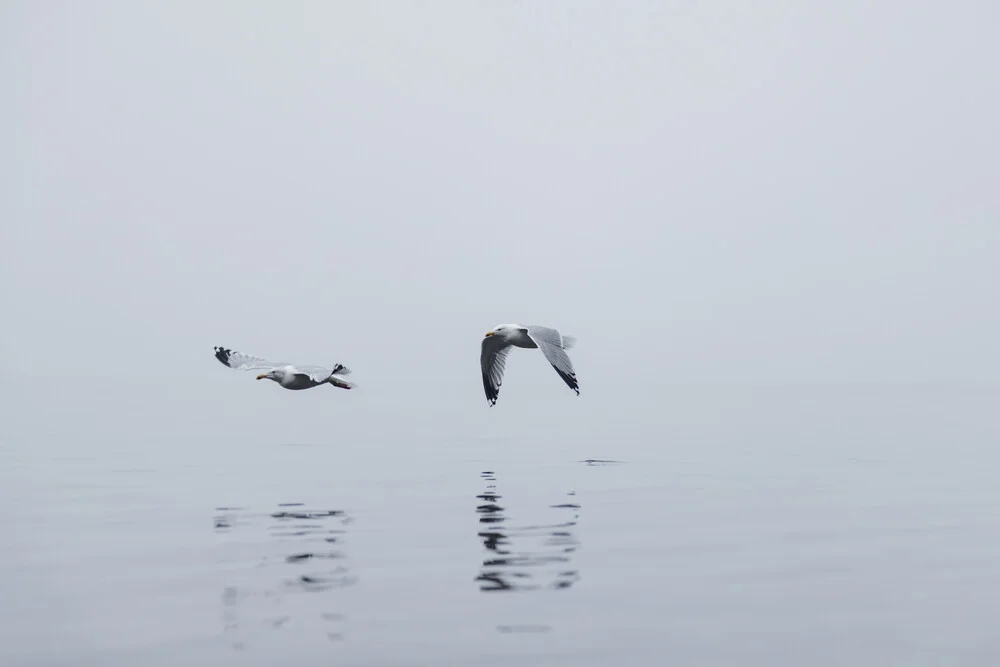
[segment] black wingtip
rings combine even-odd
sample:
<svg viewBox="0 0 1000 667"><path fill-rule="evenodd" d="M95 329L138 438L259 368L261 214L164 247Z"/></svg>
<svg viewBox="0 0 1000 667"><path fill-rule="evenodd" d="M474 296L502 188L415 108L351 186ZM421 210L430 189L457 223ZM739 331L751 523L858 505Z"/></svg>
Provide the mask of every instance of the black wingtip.
<svg viewBox="0 0 1000 667"><path fill-rule="evenodd" d="M557 373L572 390L579 396L580 393L579 388L579 384L576 378L575 374L569 374L562 371L554 365L553 366Z"/></svg>
<svg viewBox="0 0 1000 667"><path fill-rule="evenodd" d="M499 384L494 388L491 384L490 380L485 373L482 377L485 396L491 408L497 402L500 387Z"/></svg>
<svg viewBox="0 0 1000 667"><path fill-rule="evenodd" d="M228 349L216 346L218 347L214 347L215 353L215 357L225 366L229 367L229 356L231 355L232 351Z"/></svg>

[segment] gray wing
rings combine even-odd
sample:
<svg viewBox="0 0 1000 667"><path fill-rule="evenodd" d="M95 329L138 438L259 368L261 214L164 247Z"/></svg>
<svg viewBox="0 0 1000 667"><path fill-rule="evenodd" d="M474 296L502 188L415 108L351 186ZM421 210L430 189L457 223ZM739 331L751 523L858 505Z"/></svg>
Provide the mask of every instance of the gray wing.
<svg viewBox="0 0 1000 667"><path fill-rule="evenodd" d="M326 380L332 375L346 375L351 373L350 369L339 363L334 365L332 369L318 366L297 366L283 362L275 362L222 347L215 347L215 356L222 363L228 367L238 370L271 370L279 368L291 368L294 373L304 375L318 383Z"/></svg>
<svg viewBox="0 0 1000 667"><path fill-rule="evenodd" d="M481 365L483 384L487 400L491 406L496 403L503 376L507 356L510 350L510 345L496 335L483 338L481 354Z"/></svg>
<svg viewBox="0 0 1000 667"><path fill-rule="evenodd" d="M215 347L215 356L223 365L238 370L250 371L251 370L271 370L289 365L283 362L272 362L265 359L246 354L222 347Z"/></svg>
<svg viewBox="0 0 1000 667"><path fill-rule="evenodd" d="M528 336L536 343L546 358L566 384L579 395L579 385L571 362L565 350L573 345L576 341L570 336L562 336L558 330L539 326L526 326Z"/></svg>
<svg viewBox="0 0 1000 667"><path fill-rule="evenodd" d="M312 366L295 366L296 373L305 374L316 382L321 382L327 379L332 375L347 375L351 373L350 369L341 364L337 363L331 368Z"/></svg>

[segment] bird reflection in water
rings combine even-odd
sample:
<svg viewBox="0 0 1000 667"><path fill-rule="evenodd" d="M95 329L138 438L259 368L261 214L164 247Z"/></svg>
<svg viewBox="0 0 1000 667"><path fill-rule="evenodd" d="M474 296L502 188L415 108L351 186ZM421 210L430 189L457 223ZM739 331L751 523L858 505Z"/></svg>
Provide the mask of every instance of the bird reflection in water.
<svg viewBox="0 0 1000 667"><path fill-rule="evenodd" d="M552 524L515 526L510 525L503 506L499 504L502 498L497 489L494 471L484 471L481 476L486 483L485 491L477 496L480 529L478 535L488 552L476 581L480 582L480 591L488 592L570 588L579 578L578 572L572 567L572 556L580 545L572 532L579 518L580 505L571 501L549 506L561 512L563 520Z"/></svg>
<svg viewBox="0 0 1000 667"><path fill-rule="evenodd" d="M215 532L221 536L233 536L221 549L235 553L228 561L247 562L246 549L253 548L253 567L228 568L229 585L225 586L222 597L224 630L235 649L245 649L250 640L263 640L258 628L278 629L313 625L331 641L341 640L344 615L333 611L294 615L297 605L315 610L315 605L310 603L296 604L297 593L327 593L353 584L355 580L342 549L347 527L352 520L343 511L307 509L302 503L284 503L268 514L245 513L241 508L219 507L214 518Z"/></svg>

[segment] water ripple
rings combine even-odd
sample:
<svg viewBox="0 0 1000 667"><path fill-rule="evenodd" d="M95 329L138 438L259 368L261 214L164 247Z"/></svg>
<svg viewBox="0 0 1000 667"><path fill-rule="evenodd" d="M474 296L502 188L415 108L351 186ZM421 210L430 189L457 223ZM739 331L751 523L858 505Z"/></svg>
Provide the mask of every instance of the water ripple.
<svg viewBox="0 0 1000 667"><path fill-rule="evenodd" d="M487 484L485 490L476 497L480 528L477 534L488 553L482 562L480 572L475 581L480 582L480 590L484 592L507 591L522 591L548 589L559 590L569 588L579 580L579 573L572 565L572 554L581 546L573 530L579 518L580 505L574 502L566 502L550 505L548 509L557 511L563 520L552 523L521 525L511 524L504 506L500 505L502 497L497 490L495 472L485 471L480 475ZM572 491L567 496L576 495Z"/></svg>
<svg viewBox="0 0 1000 667"><path fill-rule="evenodd" d="M351 519L343 510L308 509L301 503L280 503L277 510L266 513L251 513L240 507L218 507L213 520L215 532L229 542L228 546L245 552L248 540L254 550L253 566L233 569L230 583L224 587L222 595L223 612L222 617L223 630L235 650L245 649L250 643L267 640L259 632L260 627L277 631L292 626L314 626L333 642L342 639L345 615L334 611L314 612L315 605L296 603L297 593L327 593L353 585L356 581L342 548ZM296 614L297 608L311 609L309 612ZM247 562L245 554L237 562Z"/></svg>

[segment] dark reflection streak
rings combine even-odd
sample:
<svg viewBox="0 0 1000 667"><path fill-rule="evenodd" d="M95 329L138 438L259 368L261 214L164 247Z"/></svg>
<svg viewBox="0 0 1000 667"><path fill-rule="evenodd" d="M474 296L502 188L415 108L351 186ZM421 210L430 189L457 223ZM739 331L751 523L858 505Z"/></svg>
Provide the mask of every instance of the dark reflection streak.
<svg viewBox="0 0 1000 667"><path fill-rule="evenodd" d="M519 566L526 567L544 565L553 562L567 562L571 559L561 556L516 556L509 558L490 559L483 562L483 566Z"/></svg>
<svg viewBox="0 0 1000 667"><path fill-rule="evenodd" d="M261 588L259 576L248 586L227 586L223 592L223 629L232 636L247 635L231 642L236 650L245 649L261 626L279 630L294 618L289 613L274 617L274 611L283 611L294 604L294 597L285 597L299 593L315 594L351 586L356 580L349 568L332 562L344 559L344 553L330 550L332 544L341 542L346 531L342 528L330 528L331 523L346 527L352 520L341 510L282 510L264 514L242 513L238 516L223 508L216 508L227 513L214 517L215 531L221 535L229 534L234 526L260 526L261 522L272 521L271 525L262 526L266 535L281 545L288 543L292 551L279 556L264 556L253 569L263 568L265 573L277 566L286 575ZM331 612L324 612L319 616L324 626L322 630L329 640L340 640L343 636L341 622L345 616ZM262 612L259 605L267 600L266 617L257 621L241 622L241 617ZM304 503L281 503L277 507L302 507ZM315 542L324 545L326 549L315 550Z"/></svg>
<svg viewBox="0 0 1000 667"><path fill-rule="evenodd" d="M548 587L557 590L571 587L579 578L578 571L565 569L550 573L546 568L558 563L569 563L578 543L571 530L577 524L578 514L574 514L572 520L552 525L502 526L497 524L509 522L504 507L498 504L502 497L495 489L496 484L487 484L487 491L476 496L477 500L487 502L476 506L480 524L489 524L490 530L481 530L477 534L491 555L482 562L480 574L474 579L480 583L480 590L485 592L538 590L544 586L536 580L550 576L552 580ZM512 539L520 546L524 543L540 542L541 550L510 550ZM579 511L580 505L573 503L552 504L549 509ZM487 471L481 475L485 481L496 482L495 473ZM568 492L571 497L576 492Z"/></svg>
<svg viewBox="0 0 1000 667"><path fill-rule="evenodd" d="M503 534L498 532L481 532L477 535L483 539L485 548L500 554L506 554L510 552L499 548L501 544L507 544L507 539Z"/></svg>
<svg viewBox="0 0 1000 667"><path fill-rule="evenodd" d="M330 511L310 512L294 511L296 512L281 511L272 513L270 517L277 519L285 519L289 518L300 519L309 519L324 518L334 516L342 516L344 513L338 510L332 510Z"/></svg>

